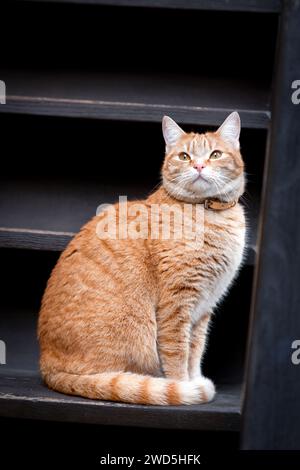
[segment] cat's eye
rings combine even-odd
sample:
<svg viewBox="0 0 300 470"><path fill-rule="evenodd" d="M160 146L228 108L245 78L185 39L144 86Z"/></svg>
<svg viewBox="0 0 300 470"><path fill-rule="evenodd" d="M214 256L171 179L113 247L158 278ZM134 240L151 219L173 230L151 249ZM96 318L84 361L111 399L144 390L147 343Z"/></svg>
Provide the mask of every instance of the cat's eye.
<svg viewBox="0 0 300 470"><path fill-rule="evenodd" d="M178 156L180 160L185 161L190 161L191 159L191 157L185 152L181 152Z"/></svg>
<svg viewBox="0 0 300 470"><path fill-rule="evenodd" d="M215 150L211 153L210 158L210 159L214 160L220 158L222 156L222 152L218 150Z"/></svg>

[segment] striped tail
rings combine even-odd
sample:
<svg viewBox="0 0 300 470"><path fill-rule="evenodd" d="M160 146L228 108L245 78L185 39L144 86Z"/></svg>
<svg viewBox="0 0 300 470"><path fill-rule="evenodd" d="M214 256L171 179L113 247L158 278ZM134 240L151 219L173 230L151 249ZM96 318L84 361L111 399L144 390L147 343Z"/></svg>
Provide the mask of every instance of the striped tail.
<svg viewBox="0 0 300 470"><path fill-rule="evenodd" d="M215 394L215 389L213 384L209 379L202 377L189 381L178 381L159 377L145 376L127 372L112 372L89 375L78 375L62 372L51 372L43 374L44 379L49 387L63 393L95 399L147 405L165 405L198 404L208 402L212 400Z"/></svg>

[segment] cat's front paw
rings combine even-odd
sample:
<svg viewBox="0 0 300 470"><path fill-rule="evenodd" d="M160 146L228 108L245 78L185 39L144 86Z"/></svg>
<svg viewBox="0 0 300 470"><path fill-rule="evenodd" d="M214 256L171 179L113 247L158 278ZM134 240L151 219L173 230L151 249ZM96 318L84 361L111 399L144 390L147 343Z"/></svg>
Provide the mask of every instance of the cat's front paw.
<svg viewBox="0 0 300 470"><path fill-rule="evenodd" d="M208 402L212 401L214 397L216 392L214 384L211 380L203 376L200 376L200 377L193 379L193 382L197 384L199 388L199 391L201 402Z"/></svg>

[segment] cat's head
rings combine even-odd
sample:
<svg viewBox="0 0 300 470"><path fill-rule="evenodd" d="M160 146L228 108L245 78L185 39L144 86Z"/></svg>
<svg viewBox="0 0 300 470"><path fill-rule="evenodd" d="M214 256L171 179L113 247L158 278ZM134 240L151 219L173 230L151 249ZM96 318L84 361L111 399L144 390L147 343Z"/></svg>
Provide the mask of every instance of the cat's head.
<svg viewBox="0 0 300 470"><path fill-rule="evenodd" d="M201 202L207 198L217 198L223 201L237 200L243 193L245 184L244 165L240 152L239 138L241 127L240 118L238 112L232 112L217 131L202 134L194 133L185 133L170 117L164 116L163 121L163 133L166 145L166 155L162 170L163 184L168 193L177 199L189 202Z"/></svg>

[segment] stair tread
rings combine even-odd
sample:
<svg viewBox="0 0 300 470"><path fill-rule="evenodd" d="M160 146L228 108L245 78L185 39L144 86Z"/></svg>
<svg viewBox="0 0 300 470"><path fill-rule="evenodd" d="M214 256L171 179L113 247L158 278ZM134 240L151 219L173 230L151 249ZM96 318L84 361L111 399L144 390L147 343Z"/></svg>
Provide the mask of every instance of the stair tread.
<svg viewBox="0 0 300 470"><path fill-rule="evenodd" d="M279 12L281 7L280 0L199 0L34 0L39 2L44 1L58 3L66 3L89 4L97 5L118 6L146 7L167 8L210 10L238 11L261 12Z"/></svg>
<svg viewBox="0 0 300 470"><path fill-rule="evenodd" d="M106 183L81 182L77 183L52 181L41 181L34 184L30 181L9 180L1 182L0 197L1 195L0 216L1 221L0 228L0 247L10 247L30 249L38 249L58 251L63 250L71 239L87 221L95 215L97 207L103 203L111 203L116 202L119 195L128 195L129 199L145 198L152 188L147 183L141 184L130 184L114 185ZM254 196L250 207L246 209L249 229L248 248L246 263L253 264L255 255L258 209L258 202Z"/></svg>
<svg viewBox="0 0 300 470"><path fill-rule="evenodd" d="M117 425L177 429L220 430L238 430L240 422L240 385L220 385L215 400L209 404L182 406L155 406L133 405L84 399L85 398L64 395L48 389L42 382L38 373L7 371L0 373L0 415L8 417L22 417L30 419L37 419L101 424L106 425Z"/></svg>
<svg viewBox="0 0 300 470"><path fill-rule="evenodd" d="M269 89L264 85L243 80L227 79L214 79L191 76L148 74L105 73L95 72L88 73L76 72L45 72L3 71L1 77L7 84L7 98L5 106L0 107L0 112L6 112L41 115L106 119L160 122L164 114L168 114L180 123L208 125L219 125L232 110L239 110L244 128L268 128L270 119Z"/></svg>

